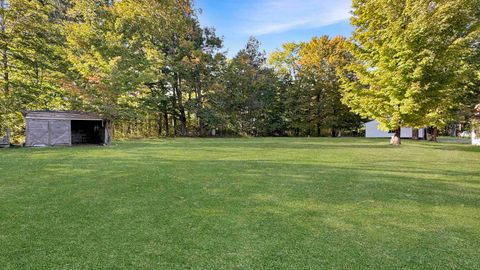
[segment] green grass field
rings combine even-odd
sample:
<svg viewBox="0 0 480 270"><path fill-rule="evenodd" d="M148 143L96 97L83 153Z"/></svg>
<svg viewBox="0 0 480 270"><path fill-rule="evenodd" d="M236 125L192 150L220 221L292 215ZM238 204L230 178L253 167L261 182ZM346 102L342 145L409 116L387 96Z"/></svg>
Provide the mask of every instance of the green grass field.
<svg viewBox="0 0 480 270"><path fill-rule="evenodd" d="M480 269L480 149L466 145L405 141L401 147L390 147L387 140L308 138L262 138L258 139L187 139L117 142L108 147L38 148L0 149L0 269L366 269Z"/></svg>

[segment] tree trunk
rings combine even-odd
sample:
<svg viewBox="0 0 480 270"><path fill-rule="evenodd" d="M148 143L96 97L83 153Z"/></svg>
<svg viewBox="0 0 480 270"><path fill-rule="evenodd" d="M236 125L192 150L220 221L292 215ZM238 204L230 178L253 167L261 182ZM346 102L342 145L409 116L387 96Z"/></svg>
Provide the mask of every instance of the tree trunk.
<svg viewBox="0 0 480 270"><path fill-rule="evenodd" d="M159 137L162 136L162 115L163 114L159 113L157 119L157 134Z"/></svg>
<svg viewBox="0 0 480 270"><path fill-rule="evenodd" d="M188 91L188 95L187 104L191 103L192 97L191 93L192 92ZM186 116L187 122L190 118L191 120L191 114L190 110L186 110Z"/></svg>
<svg viewBox="0 0 480 270"><path fill-rule="evenodd" d="M438 134L438 129L437 127L433 127L431 130L431 135L429 141L436 142L437 142Z"/></svg>
<svg viewBox="0 0 480 270"><path fill-rule="evenodd" d="M332 137L336 137L336 129L332 127L331 130L331 135Z"/></svg>
<svg viewBox="0 0 480 270"><path fill-rule="evenodd" d="M168 113L164 113L164 119L165 129L166 135L165 135L166 137L170 136L170 131L169 124Z"/></svg>
<svg viewBox="0 0 480 270"><path fill-rule="evenodd" d="M180 131L180 135L183 136L187 136L187 121L184 104L183 103L183 99L181 87L181 79L180 77L177 73L176 75L175 90L177 98L179 111L180 111L180 116L179 114L181 128Z"/></svg>
<svg viewBox="0 0 480 270"><path fill-rule="evenodd" d="M317 108L317 113L316 118L319 119L320 119L321 110L320 109L320 102L321 98L319 92L316 96ZM321 121L317 120L318 121L316 125L316 129L317 135L319 138L321 134L321 126L320 122Z"/></svg>
<svg viewBox="0 0 480 270"><path fill-rule="evenodd" d="M2 50L2 59L3 77L5 84L4 83L4 88L3 90L5 95L9 94L9 87L10 79L9 81L8 60L8 43L5 36L6 29L5 14L5 10L6 0L0 0L0 31L5 38L5 43L3 48L1 48Z"/></svg>
<svg viewBox="0 0 480 270"><path fill-rule="evenodd" d="M398 146L401 144L401 128L397 128L399 129L396 129L394 134L391 138L390 144Z"/></svg>
<svg viewBox="0 0 480 270"><path fill-rule="evenodd" d="M452 124L451 127L450 132L450 136L455 137L457 136L457 124Z"/></svg>
<svg viewBox="0 0 480 270"><path fill-rule="evenodd" d="M130 136L131 130L131 124L130 120L128 120L126 134L128 136Z"/></svg>
<svg viewBox="0 0 480 270"><path fill-rule="evenodd" d="M203 111L203 99L200 74L200 72L197 68L196 75L196 90L195 88L196 94L197 111L197 115L199 126L199 132L200 136L205 136L205 126L202 113Z"/></svg>
<svg viewBox="0 0 480 270"><path fill-rule="evenodd" d="M176 114L172 114L172 120L173 136L176 137L177 135L177 119L175 115Z"/></svg>
<svg viewBox="0 0 480 270"><path fill-rule="evenodd" d="M4 85L4 93L5 95L9 94L9 85L10 81L9 80L8 63L7 49L5 48L2 53L3 55L3 64L4 72L3 76L5 84Z"/></svg>
<svg viewBox="0 0 480 270"><path fill-rule="evenodd" d="M415 128L413 128L412 131L412 139L414 140L418 140L419 138L419 129Z"/></svg>

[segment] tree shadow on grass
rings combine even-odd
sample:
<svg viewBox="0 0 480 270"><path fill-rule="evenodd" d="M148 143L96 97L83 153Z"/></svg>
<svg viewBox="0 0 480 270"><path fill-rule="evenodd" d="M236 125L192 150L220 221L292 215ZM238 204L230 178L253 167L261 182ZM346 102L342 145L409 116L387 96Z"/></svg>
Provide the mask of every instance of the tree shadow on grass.
<svg viewBox="0 0 480 270"><path fill-rule="evenodd" d="M478 261L475 255L478 245L475 221L480 199L480 180L474 171L453 170L447 167L424 167L420 164L393 159L377 164L360 159L349 163L335 162L291 162L273 159L249 160L247 155L244 159L222 160L202 156L192 157L183 152L185 160L171 158L170 145L152 148L150 143L134 143L132 147L87 150L61 151L52 157L43 153L36 159L28 159L28 165L36 167L35 171L20 170L8 180L12 185L25 184L25 190L12 190L4 200L5 213L26 212L25 222L44 215L46 219L37 221L40 229L8 230L9 234L29 235L29 239L16 241L28 247L32 244L47 248L38 238L42 236L56 244L50 253L60 258L63 250L73 250L69 263L81 261L93 249L88 245L104 248L99 254L105 254L105 258L99 257L101 263L112 262L112 258L107 256L116 253L126 256L114 263L132 260L128 255L132 253L149 263L170 260L171 265L196 266L199 260L211 263L212 259L218 259L217 265L228 263L233 258L252 268L260 268L280 262L299 268L319 257L326 263L337 267L347 257L362 263L363 268L401 268L399 261L421 256L425 261L411 263L419 268L440 267L452 261L460 268ZM145 255L146 245L156 255L149 257ZM25 248L13 245L10 250L25 252ZM25 258L42 254L32 249ZM228 150L229 145L210 150ZM176 257L191 258L179 262ZM437 251L438 246L444 247L445 251ZM33 195L42 197L25 200ZM389 166L389 162L403 165ZM66 241L62 234L71 237Z"/></svg>
<svg viewBox="0 0 480 270"><path fill-rule="evenodd" d="M224 140L212 143L203 141L198 139L189 141L182 140L174 143L159 145L157 144L160 148L173 149L199 150L212 149L236 149L240 150L245 149L251 149L274 150L278 149L291 150L296 150L305 149L309 150L322 149L384 149L395 148L387 143L383 144L367 143L337 142L339 143L325 142L307 142L309 141L302 142L294 141L290 142L286 141L270 142L247 140L236 143L228 142ZM130 149L141 148L149 148L156 144L154 142L147 142L139 141L131 144L122 145L122 148Z"/></svg>
<svg viewBox="0 0 480 270"><path fill-rule="evenodd" d="M480 148L466 144L446 143L437 143L421 141L405 140L405 144L399 147L389 145L388 139L343 138L316 138L246 138L242 139L214 138L185 138L171 139L149 140L140 140L124 142L119 142L122 149L150 148L154 146L159 148L172 149L199 150L214 149L214 150L229 149L236 149L240 150L244 149L285 150L327 150L331 149L335 150L362 149L401 149L407 147L418 147L419 149L457 151L480 153Z"/></svg>
<svg viewBox="0 0 480 270"><path fill-rule="evenodd" d="M431 144L430 147L436 150L453 151L462 151L467 152L478 153L480 154L480 147L466 144ZM480 156L478 157L480 161Z"/></svg>
<svg viewBox="0 0 480 270"><path fill-rule="evenodd" d="M389 203L387 202L403 201L425 205L462 205L479 208L480 194L480 179L476 171L462 171L445 168L424 168L420 166L389 166L358 162L349 164L337 163L295 163L270 160L191 160L181 161L145 154L140 158L132 154L121 156L91 157L80 163L68 165L58 172L67 177L69 167L76 166L77 172L81 173L81 167L90 168L99 164L107 164L101 170L101 177L125 177L134 179L153 172L158 173L157 181L174 181L189 188L197 188L200 193L205 185L212 188L218 187L224 189L226 200L229 196L245 198L246 193L255 193L256 191L269 192L281 194L290 200L312 199L335 203L352 203L368 200ZM91 173L91 169L84 172ZM47 170L53 170L51 166Z"/></svg>
<svg viewBox="0 0 480 270"><path fill-rule="evenodd" d="M13 181L23 174L26 178L42 175L36 180L51 181L54 185L59 178L63 183L83 181L97 181L101 184L106 181L110 184L121 183L125 190L129 190L130 183L141 189L154 186L160 181L170 186L177 186L176 192L182 193L184 189L201 196L208 194L217 196L219 202L233 200L239 203L250 199L253 194L274 195L289 201L311 201L320 203L343 204L353 204L365 201L374 201L380 203L396 203L400 202L429 206L465 206L478 208L480 199L480 178L475 170L454 170L448 167L436 167L413 163L405 164L405 160L390 160L377 164L361 161L349 163L333 162L295 162L272 160L256 160L240 159L218 160L210 158L204 160L190 159L184 161L159 155L157 151L162 151L161 147L148 151L142 151L136 142L136 147L105 152L95 149L106 155L94 155L85 149L80 150L81 155L67 160L61 156L33 171L26 170L7 181ZM41 151L38 156L44 157L49 152ZM151 146L148 141L139 145ZM146 185L138 187L138 181ZM43 158L36 162L45 162Z"/></svg>

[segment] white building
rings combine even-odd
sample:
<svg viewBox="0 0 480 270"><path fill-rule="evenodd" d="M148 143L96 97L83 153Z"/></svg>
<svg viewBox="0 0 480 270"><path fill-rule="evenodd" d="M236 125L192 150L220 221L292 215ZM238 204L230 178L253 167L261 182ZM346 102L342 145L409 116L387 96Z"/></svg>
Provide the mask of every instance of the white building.
<svg viewBox="0 0 480 270"><path fill-rule="evenodd" d="M393 132L389 132L379 129L379 123L375 120L365 123L365 131L366 129L365 136L367 138L389 138L393 136L394 134ZM411 127L402 127L401 130L401 138L412 138L413 130ZM426 132L426 128L421 128L423 129L419 129L418 138L420 139L425 138Z"/></svg>
<svg viewBox="0 0 480 270"><path fill-rule="evenodd" d="M479 146L480 146L480 127L478 127L478 123L480 123L480 104L477 104L475 107L476 114L475 112L474 117L474 123L476 123L472 129L471 135L471 139L472 145Z"/></svg>
<svg viewBox="0 0 480 270"><path fill-rule="evenodd" d="M476 130L473 130L471 134L471 139L472 145L479 146L480 146L480 135L479 137L480 133L478 136Z"/></svg>

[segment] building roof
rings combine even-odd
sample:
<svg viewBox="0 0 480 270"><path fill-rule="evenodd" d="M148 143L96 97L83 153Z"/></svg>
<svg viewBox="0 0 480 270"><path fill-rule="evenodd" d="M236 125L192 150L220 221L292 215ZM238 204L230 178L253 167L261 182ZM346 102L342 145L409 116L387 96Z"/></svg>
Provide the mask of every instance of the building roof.
<svg viewBox="0 0 480 270"><path fill-rule="evenodd" d="M95 113L88 112L72 111L26 111L23 113L26 119L46 119L67 120L105 120L105 118Z"/></svg>

